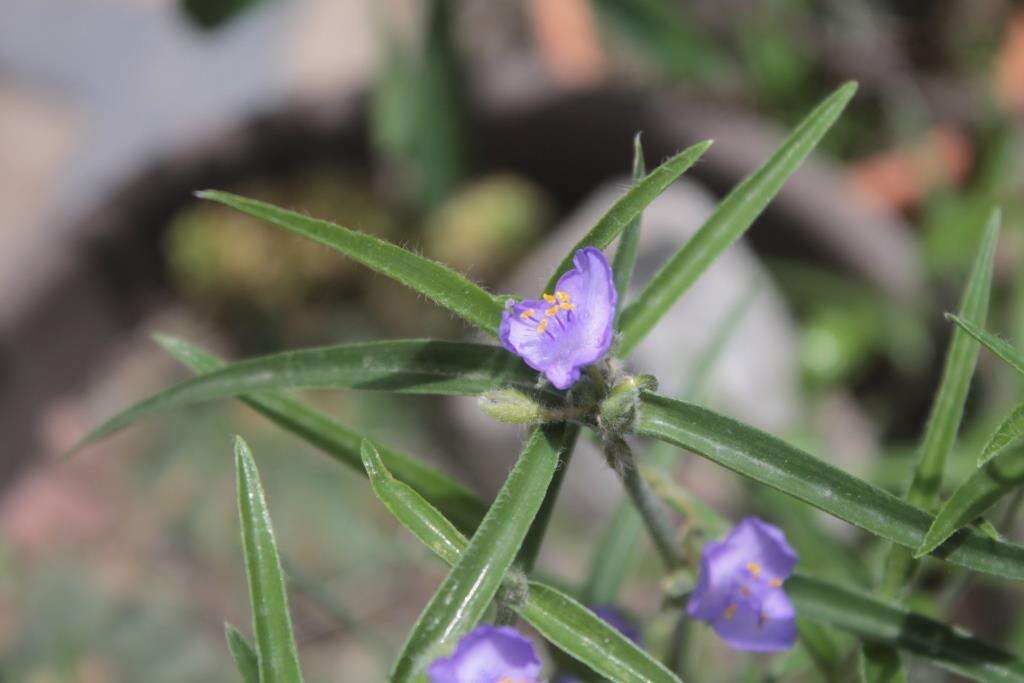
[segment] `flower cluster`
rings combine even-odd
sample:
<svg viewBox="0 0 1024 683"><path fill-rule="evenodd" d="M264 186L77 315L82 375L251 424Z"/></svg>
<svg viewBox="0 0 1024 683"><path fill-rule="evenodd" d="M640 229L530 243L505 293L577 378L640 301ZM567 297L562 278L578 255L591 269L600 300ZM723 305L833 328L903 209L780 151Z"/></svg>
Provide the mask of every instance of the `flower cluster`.
<svg viewBox="0 0 1024 683"><path fill-rule="evenodd" d="M735 649L764 652L785 650L793 646L796 639L795 609L782 587L799 560L780 529L755 517L742 519L723 541L706 543L702 553L698 582L687 605L688 615L710 624L719 636Z"/></svg>
<svg viewBox="0 0 1024 683"><path fill-rule="evenodd" d="M543 295L541 299L529 299L516 303L509 301L504 312L499 332L500 340L505 347L522 358L531 367L544 373L553 386L561 390L568 389L580 378L580 369L599 360L609 351L613 337L613 328L617 299L611 268L604 253L592 246L576 251L573 260L573 268L560 277L553 293Z"/></svg>

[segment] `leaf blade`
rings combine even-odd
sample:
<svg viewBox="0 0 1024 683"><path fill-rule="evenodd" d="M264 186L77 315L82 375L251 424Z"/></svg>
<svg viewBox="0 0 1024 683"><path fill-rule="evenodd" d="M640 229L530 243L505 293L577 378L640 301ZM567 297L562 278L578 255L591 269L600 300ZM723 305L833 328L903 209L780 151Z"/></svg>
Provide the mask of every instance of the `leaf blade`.
<svg viewBox="0 0 1024 683"><path fill-rule="evenodd" d="M535 429L520 457L474 536L419 617L392 669L389 680L400 682L413 680L428 663L425 658L446 648L474 627L495 595L516 555L541 504L555 470L564 434L562 424Z"/></svg>
<svg viewBox="0 0 1024 683"><path fill-rule="evenodd" d="M1002 339L967 320L963 319L956 315L947 313L945 317L954 323L973 337L1004 361L1024 375L1024 355L1008 342Z"/></svg>
<svg viewBox="0 0 1024 683"><path fill-rule="evenodd" d="M763 166L732 190L698 231L654 276L635 301L623 311L620 320L621 336L616 353L621 356L628 355L676 301L720 254L746 231L834 123L856 91L856 83L850 82L837 89L808 115Z"/></svg>
<svg viewBox="0 0 1024 683"><path fill-rule="evenodd" d="M915 557L920 557L931 552L961 528L969 524L982 515L1004 496L1024 484L1024 449L1017 448L1001 452L977 469L954 492L938 511L924 538L914 552Z"/></svg>
<svg viewBox="0 0 1024 683"><path fill-rule="evenodd" d="M759 430L703 408L644 392L638 409L634 429L636 434L666 441L703 456L750 479L770 486L880 537L914 550L919 545L931 523L931 516L897 497L826 463L813 456ZM1024 547L995 540L973 529L964 529L955 536L955 541L936 550L935 556L970 569L1017 580L1024 580Z"/></svg>
<svg viewBox="0 0 1024 683"><path fill-rule="evenodd" d="M604 249L658 196L692 165L711 145L713 141L707 140L691 146L667 160L641 180L637 182L614 204L585 236L578 241L560 263L548 282L545 291L552 292L559 277L571 267L574 254L579 250L589 246Z"/></svg>
<svg viewBox="0 0 1024 683"><path fill-rule="evenodd" d="M503 302L455 271L442 264L425 258L389 242L322 220L316 219L260 201L217 190L204 190L196 193L198 197L226 205L279 227L332 248L372 269L420 293L459 316L472 325L496 337L503 309Z"/></svg>
<svg viewBox="0 0 1024 683"><path fill-rule="evenodd" d="M859 655L859 665L861 680L865 683L907 683L907 676L900 657L898 651L887 645L871 642L864 642L861 647Z"/></svg>
<svg viewBox="0 0 1024 683"><path fill-rule="evenodd" d="M178 384L141 401L112 417L80 440L72 449L71 453L117 432L147 415L212 399L229 397L263 390L333 388L372 390L422 394L475 394L505 386L516 386L533 392L537 376L517 357L498 346L422 340L395 341L359 343L289 351L248 359Z"/></svg>
<svg viewBox="0 0 1024 683"><path fill-rule="evenodd" d="M255 394L242 394L237 398L282 428L323 451L332 458L362 474L366 473L360 454L361 444L365 437L334 418L286 394L279 392L262 392ZM460 483L418 459L384 446L378 446L382 461L395 478L406 483L434 505L462 530L470 533L476 528L486 511L486 506L479 498ZM177 360L199 374L209 373L225 367L228 363L193 344L167 335L157 334L153 338Z"/></svg>
<svg viewBox="0 0 1024 683"><path fill-rule="evenodd" d="M239 516L241 520L243 549L253 615L253 627L261 683L301 683L302 679L288 606L285 584L270 517L258 472L247 444L240 437L236 437L235 456Z"/></svg>
<svg viewBox="0 0 1024 683"><path fill-rule="evenodd" d="M622 231L613 261L612 268L614 282L617 293L618 313L620 313L627 297L639 249L640 233L643 212L641 211L630 221ZM632 174L632 180L634 185L640 182L645 174L645 163L640 132L634 136L634 152Z"/></svg>
<svg viewBox="0 0 1024 683"><path fill-rule="evenodd" d="M978 467L982 466L992 458L1017 441L1024 437L1024 403L1021 403L1006 417L986 443L979 455L978 462Z"/></svg>
<svg viewBox="0 0 1024 683"><path fill-rule="evenodd" d="M251 646L237 629L229 623L225 623L225 637L237 669L243 683L259 683L259 674L257 657Z"/></svg>
<svg viewBox="0 0 1024 683"><path fill-rule="evenodd" d="M871 641L910 652L954 673L982 682L1024 681L1024 662L1010 654L1002 651L945 624L846 587L829 583L796 573L785 583L785 590L805 618L827 623Z"/></svg>

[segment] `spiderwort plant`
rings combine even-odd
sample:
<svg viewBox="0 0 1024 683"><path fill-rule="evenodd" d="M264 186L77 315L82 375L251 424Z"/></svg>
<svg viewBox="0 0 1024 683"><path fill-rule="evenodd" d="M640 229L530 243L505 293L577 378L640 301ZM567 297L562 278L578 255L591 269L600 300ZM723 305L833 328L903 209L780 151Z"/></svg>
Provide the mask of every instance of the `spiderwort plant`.
<svg viewBox="0 0 1024 683"><path fill-rule="evenodd" d="M220 397L237 396L277 424L369 477L375 494L401 523L452 568L399 651L389 679L401 683L466 671L535 681L541 674L532 645L505 625L479 626L495 602L502 621L523 618L553 647L609 681L676 683L680 680L651 654L568 594L537 580L520 549L539 547L558 487L555 472L567 459L579 429L597 432L658 548L670 577L698 573L686 613L708 622L732 648L773 652L793 645L795 614L845 630L861 638L912 653L962 676L984 681L1024 680L1024 661L933 620L823 578L792 574L797 558L780 529L755 518L742 521L724 540L707 544L699 562L680 545L676 521L659 512L658 501L646 493L627 439L645 437L684 449L860 528L882 540L912 551L920 546L933 519L921 509L772 436L705 408L657 394L652 379L628 375L628 354L710 264L747 229L830 128L855 91L849 83L827 98L799 124L767 162L728 194L696 234L674 254L614 320L619 297L605 254L626 226L634 226L644 207L700 157L708 143L687 148L635 182L560 263L542 297L510 304L447 267L375 237L224 191L201 194L336 250L409 287L499 340L502 345L412 340L349 344L280 353L227 364L177 342L172 350L201 374L123 411L84 438L79 447L115 432L149 413ZM371 445L360 433L280 391L305 388L390 391L420 394L489 396L484 408L503 419L531 425L524 449L492 503L411 455ZM269 552L269 520L260 496L248 495L251 558L253 614L258 616L255 649L232 631L233 650L251 674L255 657L260 679L292 683L300 677L275 553ZM1024 548L969 525L973 517L954 516L956 542L935 549L937 560L1006 579L1024 580ZM955 434L959 414L943 418L943 428ZM976 285L992 275L988 267L971 276ZM626 273L631 265L629 251L616 259ZM687 529L701 526L696 516L688 514ZM512 669L486 668L498 661Z"/></svg>

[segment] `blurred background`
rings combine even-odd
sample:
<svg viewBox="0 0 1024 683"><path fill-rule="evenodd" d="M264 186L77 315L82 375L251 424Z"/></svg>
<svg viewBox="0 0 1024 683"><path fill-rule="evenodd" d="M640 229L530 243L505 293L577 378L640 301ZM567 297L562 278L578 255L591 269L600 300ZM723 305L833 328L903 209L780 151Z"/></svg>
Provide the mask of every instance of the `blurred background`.
<svg viewBox="0 0 1024 683"><path fill-rule="evenodd" d="M112 412L188 374L150 342L154 330L179 334L234 358L299 346L401 336L466 337L458 320L331 252L191 196L197 188L229 188L391 239L467 272L494 290L531 296L554 263L628 185L633 135L640 131L649 168L700 138L717 140L710 152L645 213L638 282L699 227L721 194L764 161L788 129L842 80L857 79L861 90L841 120L742 242L717 262L638 351L637 366L657 373L664 389L762 427L896 493L905 489L950 330L941 313L954 308L988 208L998 201L1005 217L989 328L1019 342L1024 333L1024 6L1006 0L385 0L4 0L0 22L0 526L0 681L234 681L221 624L249 624L236 514L229 438L242 432L256 451L291 581L292 607L305 670L311 681L377 681L445 571L375 500L362 479L234 402L216 403L158 418L65 462L58 454ZM513 462L522 432L486 421L470 402L357 393L316 393L308 398L361 431L430 461L487 496L493 494ZM867 586L884 549L843 523L806 512L701 460L679 453L672 477L729 518L754 511L785 528L798 548L827 534L846 551L813 570ZM620 500L618 484L594 452L577 454L539 565L570 582L583 581L594 543ZM1006 648L1024 648L1021 594L979 578L952 585L943 566L927 565L917 609L947 616ZM947 485L962 482L986 437L1024 390L1014 373L983 351ZM697 681L818 680L804 653L769 658L730 653L702 628L689 644ZM658 561L644 540L622 599L656 651L674 620L659 613ZM921 668L913 680L943 681L943 673ZM1023 540L1012 516L1003 532Z"/></svg>

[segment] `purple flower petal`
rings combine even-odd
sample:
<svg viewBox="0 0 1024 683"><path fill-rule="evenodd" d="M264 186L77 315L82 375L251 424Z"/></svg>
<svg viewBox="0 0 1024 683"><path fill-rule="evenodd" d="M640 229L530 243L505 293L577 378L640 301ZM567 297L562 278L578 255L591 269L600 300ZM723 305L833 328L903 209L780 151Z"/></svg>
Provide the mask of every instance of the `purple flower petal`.
<svg viewBox="0 0 1024 683"><path fill-rule="evenodd" d="M780 529L753 516L740 521L723 541L706 543L703 551L698 581L687 605L687 613L694 618L708 622L729 645L737 649L756 651L776 651L791 648L796 638L795 611L783 588L784 581L792 573L798 558Z"/></svg>
<svg viewBox="0 0 1024 683"><path fill-rule="evenodd" d="M512 627L481 625L461 638L451 656L439 658L428 667L427 672L430 683L503 683L508 680L517 683L538 683L541 670L541 663L530 641Z"/></svg>
<svg viewBox="0 0 1024 683"><path fill-rule="evenodd" d="M611 269L602 251L592 247L587 247L576 252L573 259L574 267L559 278L554 292L536 300L526 300L506 306L499 332L499 336L504 346L521 357L531 367L545 374L550 382L558 389L567 389L579 379L581 368L597 361L609 351L613 336L613 322L617 300Z"/></svg>

